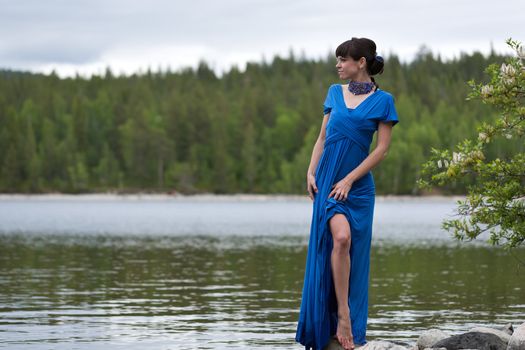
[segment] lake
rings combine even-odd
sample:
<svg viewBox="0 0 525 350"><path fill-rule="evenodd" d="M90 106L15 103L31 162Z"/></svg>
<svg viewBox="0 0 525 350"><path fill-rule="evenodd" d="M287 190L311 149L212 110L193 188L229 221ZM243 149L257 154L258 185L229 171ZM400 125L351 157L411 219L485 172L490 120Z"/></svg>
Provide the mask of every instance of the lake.
<svg viewBox="0 0 525 350"><path fill-rule="evenodd" d="M126 196L84 195L8 196L0 196L0 348L21 349L301 349L294 339L299 309L312 206L309 198L289 196L205 196L178 197L147 195ZM525 248L510 253L480 241L458 243L440 228L442 219L452 214L457 198L377 197L374 218L370 287L368 339L394 340L413 344L423 329L436 328L455 333L480 325L500 327L507 323L525 323L525 267L518 262L525 259Z"/></svg>

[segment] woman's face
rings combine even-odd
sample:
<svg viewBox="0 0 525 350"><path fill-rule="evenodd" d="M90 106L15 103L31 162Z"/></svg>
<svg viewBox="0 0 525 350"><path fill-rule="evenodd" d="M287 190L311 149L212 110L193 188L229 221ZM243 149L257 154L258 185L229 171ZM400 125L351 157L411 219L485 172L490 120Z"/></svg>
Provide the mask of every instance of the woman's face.
<svg viewBox="0 0 525 350"><path fill-rule="evenodd" d="M365 70L366 61L364 57L360 58L360 60L355 60L351 57L345 57L337 56L337 62L336 66L340 79L345 80L354 79L364 72L364 68Z"/></svg>

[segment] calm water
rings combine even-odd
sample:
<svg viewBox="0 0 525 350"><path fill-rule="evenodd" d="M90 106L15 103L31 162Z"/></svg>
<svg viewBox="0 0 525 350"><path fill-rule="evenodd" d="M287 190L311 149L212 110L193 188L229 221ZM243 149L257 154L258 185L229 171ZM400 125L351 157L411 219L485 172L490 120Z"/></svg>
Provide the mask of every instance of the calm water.
<svg viewBox="0 0 525 350"><path fill-rule="evenodd" d="M68 198L0 197L0 348L17 349L259 349L299 349L294 340L303 277L311 209L310 200L298 198L275 198L199 197L188 199L144 197L110 198L84 196ZM514 257L500 249L488 247L481 242L456 244L440 227L440 219L452 213L455 199L377 199L374 223L374 237L372 255L368 339L386 339L414 343L422 329L435 328L458 332L477 325L499 326L509 322L515 324L525 322L525 269L516 259L525 259L525 249L517 250Z"/></svg>

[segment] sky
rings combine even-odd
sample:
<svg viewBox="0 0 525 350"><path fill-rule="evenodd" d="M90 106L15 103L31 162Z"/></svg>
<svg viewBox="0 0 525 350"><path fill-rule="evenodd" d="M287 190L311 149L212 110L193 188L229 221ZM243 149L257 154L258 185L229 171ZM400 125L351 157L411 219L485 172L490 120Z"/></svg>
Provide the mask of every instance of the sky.
<svg viewBox="0 0 525 350"><path fill-rule="evenodd" d="M174 71L188 67L196 67L200 60L205 60L219 76L234 65L242 70L247 62L271 61L275 56L288 57L291 51L297 56L312 59L324 58L333 53L337 45L353 37L366 37L376 41L378 54L387 57L394 52L405 62L411 61L423 45L444 59L459 57L461 53L481 52L487 54L492 48L499 53L512 53L504 41L510 37L525 44L525 0L473 1L451 0L431 1L425 0L369 1L257 0L143 0L0 0L0 69L7 69L49 73L54 70L61 76L104 74L109 66L115 75L145 72L148 68L154 71L170 69Z"/></svg>

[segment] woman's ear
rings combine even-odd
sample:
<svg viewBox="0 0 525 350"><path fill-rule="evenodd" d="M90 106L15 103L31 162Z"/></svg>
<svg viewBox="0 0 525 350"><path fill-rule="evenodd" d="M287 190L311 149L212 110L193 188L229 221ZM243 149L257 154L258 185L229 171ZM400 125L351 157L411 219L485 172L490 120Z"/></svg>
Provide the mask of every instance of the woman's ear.
<svg viewBox="0 0 525 350"><path fill-rule="evenodd" d="M359 60L359 65L360 69L364 69L366 64L366 59L365 57L361 57Z"/></svg>

